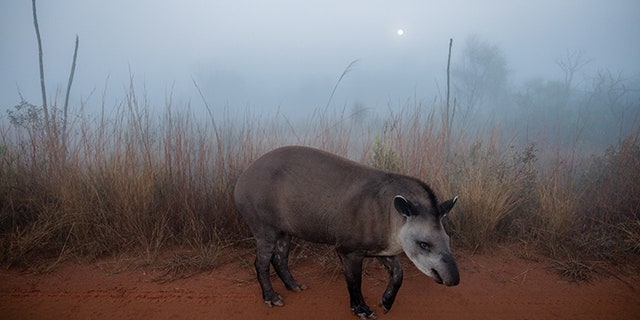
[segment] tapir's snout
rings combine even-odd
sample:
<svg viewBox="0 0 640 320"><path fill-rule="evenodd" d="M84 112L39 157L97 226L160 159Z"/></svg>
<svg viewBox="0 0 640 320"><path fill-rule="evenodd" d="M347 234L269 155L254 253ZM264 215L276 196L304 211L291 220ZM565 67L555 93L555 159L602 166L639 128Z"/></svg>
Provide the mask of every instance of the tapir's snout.
<svg viewBox="0 0 640 320"><path fill-rule="evenodd" d="M443 284L447 286L456 286L459 284L460 280L459 273L457 267L454 266L454 270L453 268L451 277L446 281L443 281Z"/></svg>
<svg viewBox="0 0 640 320"><path fill-rule="evenodd" d="M459 271L455 259L450 255L442 258L442 266L440 271L435 268L431 268L431 276L437 283L442 284L448 286L455 286L459 284L460 280Z"/></svg>

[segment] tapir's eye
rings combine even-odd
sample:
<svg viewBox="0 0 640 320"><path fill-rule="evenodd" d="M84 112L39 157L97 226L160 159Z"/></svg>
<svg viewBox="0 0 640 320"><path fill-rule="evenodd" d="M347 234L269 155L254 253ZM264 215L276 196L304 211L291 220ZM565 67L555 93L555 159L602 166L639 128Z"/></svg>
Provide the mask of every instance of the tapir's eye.
<svg viewBox="0 0 640 320"><path fill-rule="evenodd" d="M422 241L418 242L418 243L421 249L426 250L430 250L430 246L427 242L423 242Z"/></svg>

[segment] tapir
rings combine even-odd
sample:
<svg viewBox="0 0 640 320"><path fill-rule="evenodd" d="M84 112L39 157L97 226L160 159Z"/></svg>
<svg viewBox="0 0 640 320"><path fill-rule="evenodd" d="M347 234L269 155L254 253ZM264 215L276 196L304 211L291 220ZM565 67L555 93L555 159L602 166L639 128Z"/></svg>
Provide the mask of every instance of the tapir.
<svg viewBox="0 0 640 320"><path fill-rule="evenodd" d="M375 169L321 150L300 146L287 146L270 151L251 164L240 176L235 186L234 197L238 212L244 218L255 238L257 250L255 267L263 298L268 306L283 306L283 299L274 289L270 280L270 263L288 290L299 291L307 288L293 277L288 266L288 258L292 236L312 242L334 245L341 260L350 298L350 306L353 313L362 318L376 318L375 314L365 302L361 291L363 258L376 256L388 272L390 279L379 303L385 313L391 309L402 282L403 271L399 256L403 252L417 268L440 284L453 287L459 283L459 270L450 249L450 239L443 227L442 220L457 202L457 196L440 204L430 186L416 178Z"/></svg>

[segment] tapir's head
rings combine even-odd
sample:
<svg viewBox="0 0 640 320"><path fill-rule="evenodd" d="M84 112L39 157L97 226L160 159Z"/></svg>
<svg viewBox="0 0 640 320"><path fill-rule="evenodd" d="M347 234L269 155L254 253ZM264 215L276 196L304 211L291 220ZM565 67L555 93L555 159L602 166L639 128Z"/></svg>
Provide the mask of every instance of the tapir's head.
<svg viewBox="0 0 640 320"><path fill-rule="evenodd" d="M442 220L455 204L457 197L439 204L436 203L435 197L431 197L425 202L408 199L401 195L397 195L394 199L394 209L406 219L398 234L398 239L404 251L411 261L424 273L434 279L437 283L455 287L459 282L459 271L455 260L450 250L450 239L443 228Z"/></svg>

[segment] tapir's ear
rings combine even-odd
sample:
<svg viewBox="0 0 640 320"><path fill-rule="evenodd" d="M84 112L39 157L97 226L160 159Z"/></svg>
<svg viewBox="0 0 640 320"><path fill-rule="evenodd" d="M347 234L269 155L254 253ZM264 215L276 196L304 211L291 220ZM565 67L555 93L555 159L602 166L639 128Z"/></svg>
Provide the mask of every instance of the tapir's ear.
<svg viewBox="0 0 640 320"><path fill-rule="evenodd" d="M457 196L453 198L444 202L443 202L439 205L439 209L441 217L444 217L453 207L457 201L458 197Z"/></svg>
<svg viewBox="0 0 640 320"><path fill-rule="evenodd" d="M402 215L406 217L410 217L413 213L412 212L412 207L410 203L404 197L400 195L396 195L394 198L394 205L396 210Z"/></svg>

